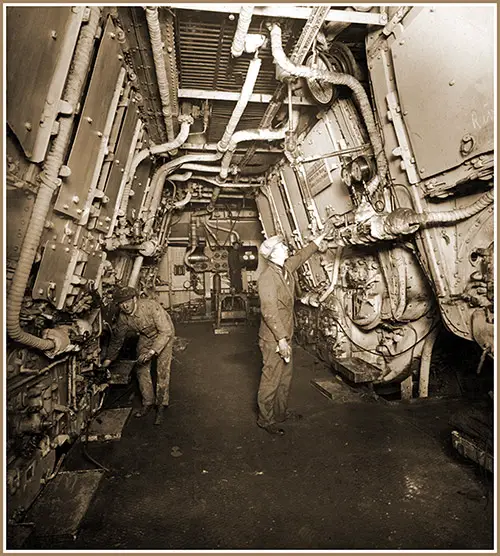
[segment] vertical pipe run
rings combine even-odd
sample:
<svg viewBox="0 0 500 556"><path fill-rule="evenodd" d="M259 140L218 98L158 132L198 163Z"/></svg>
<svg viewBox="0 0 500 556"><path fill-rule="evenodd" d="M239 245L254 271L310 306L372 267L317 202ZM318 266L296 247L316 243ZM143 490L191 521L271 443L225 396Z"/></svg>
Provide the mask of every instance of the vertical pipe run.
<svg viewBox="0 0 500 556"><path fill-rule="evenodd" d="M6 320L7 332L11 339L34 348L47 351L54 348L54 342L49 339L43 339L26 332L21 329L19 318L22 303L34 260L37 252L54 191L58 188L61 182L59 174L71 137L75 115L75 111L69 116L60 118L59 131L53 142L44 162L43 169L39 176L40 185L29 225L23 243L19 259L11 285L8 296ZM89 69L102 8L98 7L91 7L88 23L82 27L69 73L63 100L75 108L79 101Z"/></svg>
<svg viewBox="0 0 500 556"><path fill-rule="evenodd" d="M251 21L254 7L243 5L240 10L238 22L231 49L231 53L233 57L239 57L243 53L245 45L245 39L247 35Z"/></svg>
<svg viewBox="0 0 500 556"><path fill-rule="evenodd" d="M158 17L158 7L154 6L149 6L145 8L146 16L150 37L153 56L155 65L157 81L162 105L162 109L168 141L173 141L174 137L174 133L172 111L172 105L170 92L163 51L163 44L161 34L160 25Z"/></svg>

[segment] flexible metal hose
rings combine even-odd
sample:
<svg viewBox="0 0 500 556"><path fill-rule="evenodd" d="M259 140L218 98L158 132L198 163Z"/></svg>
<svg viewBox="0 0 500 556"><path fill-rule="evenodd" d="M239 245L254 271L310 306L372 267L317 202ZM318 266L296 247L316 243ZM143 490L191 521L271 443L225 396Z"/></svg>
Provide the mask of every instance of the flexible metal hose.
<svg viewBox="0 0 500 556"><path fill-rule="evenodd" d="M21 307L31 270L39 245L48 212L50 208L53 194L62 181L58 176L71 136L74 119L74 112L71 116L60 118L59 131L51 146L44 163L43 170L39 176L41 181L29 226L24 239L18 263L12 281L8 296L6 319L7 332L11 339L34 348L47 351L53 349L55 344L52 340L40 338L22 330L19 319ZM68 76L64 100L72 106L76 106L81 94L89 68L92 56L94 41L97 33L102 7L91 7L88 24L82 27L75 51L74 58Z"/></svg>
<svg viewBox="0 0 500 556"><path fill-rule="evenodd" d="M276 64L285 72L293 76L306 78L308 80L322 80L333 84L346 86L351 89L362 116L373 147L376 160L377 172L382 186L386 185L386 177L388 170L388 166L383 149L382 140L375 122L369 99L362 85L352 76L348 74L334 72L326 70L320 70L304 66L296 65L287 58L282 47L282 39L281 28L276 24L270 25L271 44L273 57Z"/></svg>
<svg viewBox="0 0 500 556"><path fill-rule="evenodd" d="M452 223L467 219L475 215L494 202L494 190L490 190L471 205L463 208L449 211L435 212L429 212L415 215L417 222L422 225L435 224Z"/></svg>
<svg viewBox="0 0 500 556"><path fill-rule="evenodd" d="M155 6L148 6L145 10L150 37L152 50L155 66L157 82L162 105L162 109L168 141L174 140L174 134L171 97L169 87L163 52L163 44L161 34L160 25L158 17L158 8Z"/></svg>

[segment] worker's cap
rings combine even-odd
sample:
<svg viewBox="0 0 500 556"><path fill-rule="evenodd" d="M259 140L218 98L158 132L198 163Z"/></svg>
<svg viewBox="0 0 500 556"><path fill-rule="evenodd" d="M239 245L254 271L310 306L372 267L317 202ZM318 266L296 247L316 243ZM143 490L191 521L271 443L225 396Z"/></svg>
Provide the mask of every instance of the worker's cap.
<svg viewBox="0 0 500 556"><path fill-rule="evenodd" d="M137 291L132 287L127 286L123 287L120 287L115 290L113 297L114 301L118 304L129 300L137 296Z"/></svg>
<svg viewBox="0 0 500 556"><path fill-rule="evenodd" d="M284 244L284 237L280 235L276 235L270 237L264 241L261 245L259 249L260 254L266 259L268 259L275 247L280 244Z"/></svg>

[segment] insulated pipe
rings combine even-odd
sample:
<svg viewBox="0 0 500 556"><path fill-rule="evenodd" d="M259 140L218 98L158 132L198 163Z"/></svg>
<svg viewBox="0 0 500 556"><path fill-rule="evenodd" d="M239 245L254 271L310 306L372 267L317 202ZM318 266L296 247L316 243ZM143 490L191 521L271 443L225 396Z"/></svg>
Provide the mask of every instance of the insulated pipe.
<svg viewBox="0 0 500 556"><path fill-rule="evenodd" d="M127 191L130 191L131 184L138 166L144 160L149 156L166 154L171 151L175 150L183 144L189 135L190 128L193 122L193 118L190 116L180 116L179 119L181 125L179 133L176 138L172 141L158 145L153 146L142 150L135 156L132 162L129 174L129 180L130 184Z"/></svg>
<svg viewBox="0 0 500 556"><path fill-rule="evenodd" d="M324 81L337 85L342 85L350 88L357 103L365 123L366 128L372 144L377 164L377 172L382 186L386 185L386 176L388 171L388 167L383 148L382 140L375 122L369 100L364 89L357 79L352 76L347 74L324 70L320 70L303 66L296 65L287 58L282 47L282 39L281 28L276 24L271 24L270 29L272 52L275 64L281 68L284 72L294 76L303 78Z"/></svg>
<svg viewBox="0 0 500 556"><path fill-rule="evenodd" d="M236 128L247 105L252 94L260 69L262 61L260 58L253 58L250 62L244 85L243 86L239 98L228 123L223 136L217 145L217 149L222 152L226 151Z"/></svg>
<svg viewBox="0 0 500 556"><path fill-rule="evenodd" d="M416 222L422 225L452 223L467 219L475 215L494 202L494 189L487 192L471 205L460 209L438 212L428 212L420 214L416 214Z"/></svg>
<svg viewBox="0 0 500 556"><path fill-rule="evenodd" d="M155 67L157 82L162 105L162 109L168 141L173 141L174 137L174 133L172 111L172 107L168 79L165 64L163 50L163 45L158 14L158 8L155 6L148 6L145 9Z"/></svg>
<svg viewBox="0 0 500 556"><path fill-rule="evenodd" d="M247 35L253 14L254 6L247 6L243 5L240 10L237 27L233 40L231 49L231 53L233 57L239 57L243 53L245 45L245 39Z"/></svg>
<svg viewBox="0 0 500 556"><path fill-rule="evenodd" d="M30 221L23 243L19 259L12 281L8 296L6 319L7 332L11 339L31 347L45 351L53 350L55 346L53 340L40 338L22 330L19 319L21 307L33 263L37 252L54 191L61 185L59 174L71 136L75 114L75 109L70 116L59 118L59 130L44 161L43 170L39 175L40 185ZM82 26L71 67L68 74L64 100L73 107L77 105L88 73L102 8L93 6L90 10L89 22Z"/></svg>
<svg viewBox="0 0 500 556"><path fill-rule="evenodd" d="M139 277L144 258L141 254L135 258L133 266L128 282L128 286L131 287L135 288L138 282Z"/></svg>
<svg viewBox="0 0 500 556"><path fill-rule="evenodd" d="M278 130L266 129L244 130L234 133L224 155L221 165L220 178L225 180L227 177L229 168L234 151L240 142L254 140L263 140L270 141L284 139L288 130L287 128L282 128Z"/></svg>

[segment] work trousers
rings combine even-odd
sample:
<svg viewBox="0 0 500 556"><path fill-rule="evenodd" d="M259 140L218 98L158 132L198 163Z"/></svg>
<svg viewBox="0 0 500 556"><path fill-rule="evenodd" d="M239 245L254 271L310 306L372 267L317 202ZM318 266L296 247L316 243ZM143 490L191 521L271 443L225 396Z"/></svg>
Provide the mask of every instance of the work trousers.
<svg viewBox="0 0 500 556"><path fill-rule="evenodd" d="M288 399L290 390L293 368L293 354L289 363L285 363L284 359L276 352L277 344L275 341L268 342L261 339L259 343L263 358L263 365L261 378L257 397L259 412L257 423L260 427L265 427L285 420L287 412Z"/></svg>
<svg viewBox="0 0 500 556"><path fill-rule="evenodd" d="M165 347L157 357L157 373L156 396L155 398L151 374L151 367L152 361L142 364L138 364L136 368L137 376L142 399L142 404L147 405L168 406L169 402L169 390L172 355L174 338L172 337ZM140 353L144 350L148 350L148 342L141 342L140 339L138 348Z"/></svg>

